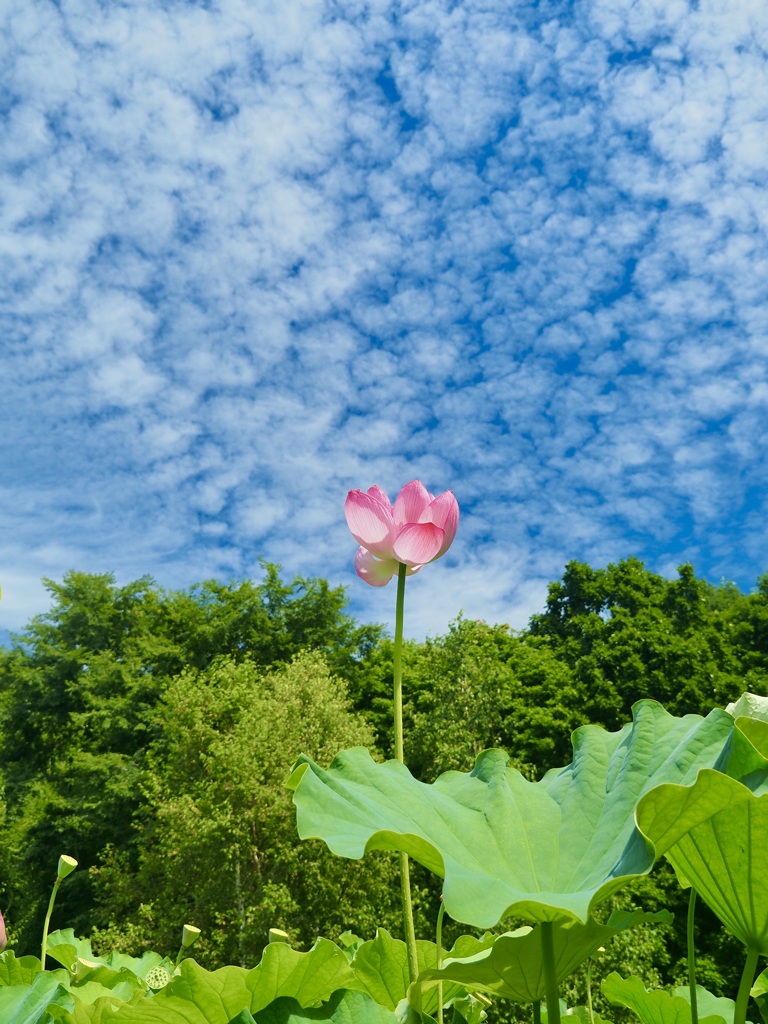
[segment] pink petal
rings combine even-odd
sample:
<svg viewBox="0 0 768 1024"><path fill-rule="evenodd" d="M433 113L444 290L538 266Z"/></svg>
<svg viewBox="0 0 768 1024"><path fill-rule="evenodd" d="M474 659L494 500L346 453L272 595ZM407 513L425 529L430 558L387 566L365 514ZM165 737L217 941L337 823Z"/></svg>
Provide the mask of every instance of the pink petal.
<svg viewBox="0 0 768 1024"><path fill-rule="evenodd" d="M355 569L358 576L370 585L379 587L384 586L388 583L397 569L397 562L393 559L379 560L363 547L359 547L354 558Z"/></svg>
<svg viewBox="0 0 768 1024"><path fill-rule="evenodd" d="M397 496L393 510L394 520L397 527L401 527L409 523L418 523L421 515L432 499L431 495L420 481L414 480L403 487Z"/></svg>
<svg viewBox="0 0 768 1024"><path fill-rule="evenodd" d="M391 511L392 507L387 494L378 485L374 485L368 489L367 493L378 500L387 508Z"/></svg>
<svg viewBox="0 0 768 1024"><path fill-rule="evenodd" d="M443 529L445 533L444 539L436 558L442 556L451 545L455 537L459 519L459 508L453 492L449 490L442 493L429 504L420 517L420 522L431 522Z"/></svg>
<svg viewBox="0 0 768 1024"><path fill-rule="evenodd" d="M415 524L405 525L397 534L393 547L395 559L411 567L420 566L434 559L440 550L445 534L443 530L431 523Z"/></svg>
<svg viewBox="0 0 768 1024"><path fill-rule="evenodd" d="M353 537L373 554L381 558L393 558L392 544L396 532L389 504L385 505L374 495L357 490L353 490L348 493L345 503L345 516Z"/></svg>

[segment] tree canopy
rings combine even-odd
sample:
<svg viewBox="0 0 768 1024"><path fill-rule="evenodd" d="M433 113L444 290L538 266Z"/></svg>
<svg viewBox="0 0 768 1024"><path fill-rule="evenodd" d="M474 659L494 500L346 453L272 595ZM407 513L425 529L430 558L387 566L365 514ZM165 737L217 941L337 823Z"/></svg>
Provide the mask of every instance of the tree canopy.
<svg viewBox="0 0 768 1024"><path fill-rule="evenodd" d="M283 580L277 567L265 564L262 582L203 582L184 591L165 591L146 576L120 587L111 574L68 573L61 582L47 581L52 607L32 620L0 657L0 900L13 943L24 953L38 944L52 866L63 851L82 865L59 896L55 918L99 942L137 953L152 943L172 947L185 920L203 928L199 954L207 965L257 962L270 927L285 928L297 944L309 944L320 931L332 937L349 928L365 936L378 924L400 932L395 866L383 853L374 863L337 861L319 843L299 844L286 776L300 752L325 765L344 746L366 745L379 757L391 756L392 641L380 626L359 624L347 613L345 591L318 579ZM634 701L653 696L676 716L723 706L745 690L768 691L768 573L748 595L727 582L713 587L684 565L667 581L632 558L598 569L573 561L550 587L545 607L523 631L458 616L445 635L405 645L406 759L414 775L427 782L448 769L469 770L483 749L500 746L531 780L571 760L571 730L590 720L613 731L629 719ZM437 902L436 884L415 872L415 900L421 934L431 934ZM714 986L730 962L715 928L701 959ZM664 941L668 980L679 978L684 951L683 924L675 924L675 939ZM662 871L639 887L652 903L669 888Z"/></svg>

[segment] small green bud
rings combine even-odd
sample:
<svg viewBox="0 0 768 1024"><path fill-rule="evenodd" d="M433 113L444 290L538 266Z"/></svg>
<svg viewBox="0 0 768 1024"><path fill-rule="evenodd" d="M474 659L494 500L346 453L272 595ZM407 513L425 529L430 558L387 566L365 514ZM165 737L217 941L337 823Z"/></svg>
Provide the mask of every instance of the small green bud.
<svg viewBox="0 0 768 1024"><path fill-rule="evenodd" d="M289 943L290 939L288 933L278 928L269 928L269 942L272 943L276 942Z"/></svg>
<svg viewBox="0 0 768 1024"><path fill-rule="evenodd" d="M198 939L201 933L201 930L195 926L190 924L186 924L183 926L182 937L182 948L188 948Z"/></svg>
<svg viewBox="0 0 768 1024"><path fill-rule="evenodd" d="M67 855L61 855L59 859L57 874L58 879L63 879L73 872L78 865L77 860Z"/></svg>

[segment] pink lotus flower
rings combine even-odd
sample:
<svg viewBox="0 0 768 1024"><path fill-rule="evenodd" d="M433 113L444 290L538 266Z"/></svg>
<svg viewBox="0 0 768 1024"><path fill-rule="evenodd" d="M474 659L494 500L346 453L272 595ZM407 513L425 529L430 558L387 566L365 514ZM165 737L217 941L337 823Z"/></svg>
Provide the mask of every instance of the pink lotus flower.
<svg viewBox="0 0 768 1024"><path fill-rule="evenodd" d="M4 949L7 943L7 939L6 930L3 918L2 913L0 913L0 952Z"/></svg>
<svg viewBox="0 0 768 1024"><path fill-rule="evenodd" d="M438 558L447 551L454 539L459 519L458 504L451 490L434 497L417 479L402 487L393 507L385 492L375 484L366 492L354 489L348 493L345 504L345 514L350 531L361 546L355 556L355 569L361 579L373 586L385 586L398 569L398 564L406 564L408 576L419 571L425 564Z"/></svg>

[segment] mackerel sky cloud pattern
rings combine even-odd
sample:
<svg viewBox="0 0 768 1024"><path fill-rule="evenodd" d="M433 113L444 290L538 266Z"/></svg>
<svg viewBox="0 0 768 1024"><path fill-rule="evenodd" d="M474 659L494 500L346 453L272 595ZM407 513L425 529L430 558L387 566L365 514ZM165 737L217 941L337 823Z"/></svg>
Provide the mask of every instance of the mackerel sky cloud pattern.
<svg viewBox="0 0 768 1024"><path fill-rule="evenodd" d="M38 579L76 569L115 572L121 582L151 572L163 586L260 574L260 556L283 564L285 570L355 584L339 499L361 480L376 480L392 494L402 480L450 481L463 511L461 537L430 570L430 586L410 586L408 626L415 636L443 630L456 613L523 625L569 557L599 565L634 553L665 575L686 559L715 583L724 575L748 590L768 566L765 456L768 417L768 7L760 0L593 0L514 5L505 0L306 0L245 6L237 0L102 3L97 0L27 0L0 13L0 327L0 487L0 630L14 629L48 604ZM370 588L351 586L354 612L375 621L383 614Z"/></svg>

